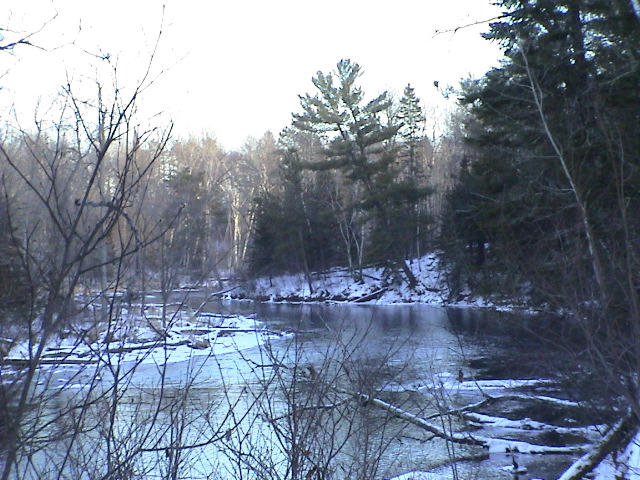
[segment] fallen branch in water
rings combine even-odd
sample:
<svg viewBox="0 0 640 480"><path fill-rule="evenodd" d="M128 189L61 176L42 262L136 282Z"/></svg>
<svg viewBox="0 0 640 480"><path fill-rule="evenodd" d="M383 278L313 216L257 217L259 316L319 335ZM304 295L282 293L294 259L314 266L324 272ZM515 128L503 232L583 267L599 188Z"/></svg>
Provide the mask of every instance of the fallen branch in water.
<svg viewBox="0 0 640 480"><path fill-rule="evenodd" d="M437 437L453 443L479 446L487 449L493 453L512 453L516 452L534 454L568 454L583 453L588 449L588 445L578 445L558 447L532 444L527 442L503 439L490 438L472 435L467 433L449 433L440 427L424 419L382 400L362 394L357 394L360 400L393 413L397 417L402 419L431 433Z"/></svg>
<svg viewBox="0 0 640 480"><path fill-rule="evenodd" d="M530 401L566 407L580 407L579 403L570 400L560 399L553 397L516 394L508 394L496 396L491 396L484 393L485 398L483 400L457 408L451 409L441 413L435 413L425 418L431 420L446 415L461 415L467 412L472 412L480 408L490 406L503 401Z"/></svg>
<svg viewBox="0 0 640 480"><path fill-rule="evenodd" d="M511 453L542 454L580 454L589 450L590 445L552 446L538 445L523 441L486 437L464 433L448 432L443 428L423 418L380 399L366 394L353 392L342 388L333 387L337 392L349 395L361 402L388 411L398 418L406 421L446 441L458 444L476 446L488 449L490 453ZM500 397L491 397L492 402ZM465 408L458 409L461 413Z"/></svg>

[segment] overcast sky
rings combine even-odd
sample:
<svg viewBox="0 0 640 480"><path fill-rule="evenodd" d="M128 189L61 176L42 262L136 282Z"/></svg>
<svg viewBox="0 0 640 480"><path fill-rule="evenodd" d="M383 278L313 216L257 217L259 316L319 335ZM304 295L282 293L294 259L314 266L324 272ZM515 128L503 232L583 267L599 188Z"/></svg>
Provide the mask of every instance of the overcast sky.
<svg viewBox="0 0 640 480"><path fill-rule="evenodd" d="M67 77L86 80L98 71L86 51L110 56L111 65L117 65L120 86L132 85L143 76L159 35L159 43L153 62L153 76L162 72L143 99L147 114L163 112L162 121L173 120L177 136L212 132L227 150L239 148L247 136L259 137L269 129L276 135L291 122L291 113L300 111L298 94L313 93L311 79L319 69L327 74L341 58L351 58L363 67L362 85L369 98L385 90L400 92L410 82L427 107L444 101L432 83L437 79L441 89L470 75L479 76L498 62L498 48L480 37L487 25L452 30L499 14L489 0L269 0L111 0L107 3L89 0L25 0L1 2L0 13L7 29L29 32L44 27L32 40L48 50L17 48L12 56L5 53L1 64L8 72L1 80L0 103L15 106L16 110L33 118L34 102L56 92Z"/></svg>

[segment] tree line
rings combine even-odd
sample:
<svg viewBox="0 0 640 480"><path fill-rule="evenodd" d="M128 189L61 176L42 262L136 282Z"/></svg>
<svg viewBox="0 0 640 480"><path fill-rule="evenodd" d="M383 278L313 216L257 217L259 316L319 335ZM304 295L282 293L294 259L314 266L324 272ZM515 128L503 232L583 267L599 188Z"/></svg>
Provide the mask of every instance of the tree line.
<svg viewBox="0 0 640 480"><path fill-rule="evenodd" d="M366 99L358 82L362 72L359 64L343 59L334 72L312 79L318 95L301 97L302 111L277 139L268 131L261 139L248 139L239 151L225 151L212 134L182 138L165 138L154 128L144 140L131 134L114 139L125 150L135 141L135 157L145 165L144 185L140 184L141 193L127 200L128 207L136 208L145 221L134 230L140 238L155 238L136 253L136 281L127 288L141 291L145 283L173 288L182 281L199 282L212 277L220 282L231 275L269 275L301 271L309 274L336 266L348 266L356 279L365 265L383 264L415 284L415 278L407 262L432 248L436 220L430 204L433 187L435 149L446 141L425 136L426 117L414 89L408 84L399 100L386 91L373 100ZM104 152L94 195L84 198L87 185L83 174L101 153L72 130L72 119L62 117L48 124L41 122L30 128L7 127L2 149L8 161L3 163L2 243L5 254L0 265L1 295L9 301L18 300L17 286L27 287L28 266L20 264L28 249L42 249L49 258L46 230L31 231L29 225L43 214L33 196L40 196L43 207L71 217L79 205L97 213L107 206L109 191L118 181L123 161L121 148ZM104 252L91 257L95 264L117 254L115 237L128 227L126 218L105 236ZM107 263L82 280L93 286L114 275L113 266ZM109 127L104 117L101 124L86 127L99 145ZM449 153L441 164L449 165L456 156ZM98 106L99 118L109 106ZM73 102L73 93L60 102ZM60 189L64 194L47 196ZM20 185L19 178L32 185Z"/></svg>
<svg viewBox="0 0 640 480"><path fill-rule="evenodd" d="M225 151L212 135L179 139L164 138L156 128L144 140L138 132L109 139L108 120L118 120L109 105L98 102L98 125L87 122L87 99L75 98L70 84L58 106L67 111L48 123L36 122L33 127L6 127L3 135L2 196L0 204L1 296L11 302L26 292L28 271L21 259L29 249L49 246L50 226L44 227L34 195L48 212L70 217L78 207L97 212L109 207L110 195L122 180L122 169L132 153L144 164L144 188L125 205L138 208L146 222L133 230L140 238L159 235L138 258L139 270L151 278L185 276L200 279L241 271L263 276L297 270L307 273L347 265L356 278L364 265L383 264L415 284L409 261L434 247L442 251L452 292L470 288L542 302L581 301L606 294L615 296L618 303L630 297L637 279L620 273L631 270L636 238L633 209L637 182L637 110L638 19L631 1L568 1L564 3L503 1L504 15L491 25L486 39L499 43L505 52L502 64L479 79L464 80L458 92L461 107L452 115L446 135L431 139L424 133L427 119L415 90L408 84L400 99L385 91L369 100L360 87L361 66L344 59L329 73L318 72L312 80L315 92L300 96L301 110L277 139L269 131L260 139L249 139L240 151ZM106 238L106 257L115 252L114 237L130 227L126 216ZM102 153L98 147L104 139L116 141L120 149ZM86 175L98 157L104 172L94 178ZM87 180L99 193L83 197ZM565 284L566 276L588 280ZM79 124L93 143L78 134Z"/></svg>

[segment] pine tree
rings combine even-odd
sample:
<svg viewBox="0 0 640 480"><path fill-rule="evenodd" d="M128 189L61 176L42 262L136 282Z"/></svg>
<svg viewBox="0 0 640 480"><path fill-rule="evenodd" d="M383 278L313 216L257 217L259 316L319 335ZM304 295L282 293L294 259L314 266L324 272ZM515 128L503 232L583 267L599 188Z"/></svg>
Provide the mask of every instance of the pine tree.
<svg viewBox="0 0 640 480"><path fill-rule="evenodd" d="M640 178L640 25L629 1L618 0L502 0L505 14L501 21L493 24L487 37L501 44L505 56L501 66L490 71L481 79L465 83L461 100L472 116L466 127L468 158L458 186L450 198L448 233L453 233L455 247L468 254L480 242L489 246L476 265L498 288L511 287L526 292L525 299L569 314L570 322L585 342L574 355L587 379L572 386L588 389L598 403L608 405L616 412L633 411L636 430L640 413L638 370L640 363ZM469 267L476 258L461 253L454 261L467 257L458 270ZM587 471L574 471L575 478L582 477ZM577 344L570 342L568 355Z"/></svg>
<svg viewBox="0 0 640 480"><path fill-rule="evenodd" d="M414 89L409 84L405 87L403 95L400 99L397 116L402 125L398 131L401 139L399 160L405 181L415 187L421 187L426 191L427 180L426 161L427 148L430 144L424 134L426 119L424 112ZM409 251L411 256L421 256L422 248L426 240L425 235L428 231L428 225L430 221L424 201L417 201L411 207L411 220L407 230Z"/></svg>
<svg viewBox="0 0 640 480"><path fill-rule="evenodd" d="M333 133L325 153L325 161L316 165L317 169L338 169L344 171L350 180L362 182L368 190L372 189L375 175L388 169L393 161L395 152L387 150L384 142L391 140L397 133L399 125L383 125L380 121L380 115L392 105L387 91L364 105L364 92L355 82L361 75L361 69L359 65L348 60L341 60L337 65L336 76L339 84L334 84L334 74L325 75L320 71L312 81L320 94L312 97L308 94L300 97L304 114L294 114L294 126L298 129L324 135Z"/></svg>
<svg viewBox="0 0 640 480"><path fill-rule="evenodd" d="M415 183L418 184L418 178L424 174L423 162L421 157L420 146L424 139L425 116L422 108L420 104L420 100L417 96L414 89L409 84L405 87L403 95L399 101L398 118L402 123L399 133L403 141L402 150L407 164L408 178Z"/></svg>
<svg viewBox="0 0 640 480"><path fill-rule="evenodd" d="M638 178L639 151L640 100L634 93L640 86L640 29L628 2L592 0L539 1L507 0L501 2L506 11L504 19L493 24L487 38L500 43L505 53L503 64L487 73L482 79L464 83L462 100L472 114L473 122L467 126L468 147L473 151L459 194L465 196L465 231L474 233L461 244L468 245L479 237L490 243L492 253L485 268L497 268L527 279L542 279L548 284L561 277L552 272L569 271L577 277L604 276L608 264L600 256L620 249L619 241L626 227L616 220L620 187L624 185L626 201L635 202L637 195L634 185ZM591 298L602 286L600 280L581 286L573 295Z"/></svg>
<svg viewBox="0 0 640 480"><path fill-rule="evenodd" d="M322 191L322 186L316 179L303 169L301 152L308 148L308 138L301 138L292 131L287 129L280 135L278 152L279 164L277 170L279 181L277 187L268 192L263 192L254 200L255 206L254 212L256 220L251 243L250 268L255 274L271 274L287 272L303 272L307 279L311 293L313 293L311 271L329 268L337 263L336 247L338 240L335 233L339 230L329 204Z"/></svg>
<svg viewBox="0 0 640 480"><path fill-rule="evenodd" d="M373 260L388 260L391 265L402 269L412 287L418 282L404 259L403 242L405 233L403 222L398 222L400 216L406 218L406 207L424 196L427 192L399 178L398 153L392 141L402 125L391 122L384 124L380 119L392 104L387 91L366 103L364 94L357 82L362 73L359 65L349 60L341 60L337 65L335 72L326 75L321 72L312 80L318 92L315 96L305 95L300 97L303 114L294 114L294 126L300 130L312 132L327 137L323 160L306 166L315 170L336 170L342 172L354 188L363 188L359 206L374 220L371 251Z"/></svg>

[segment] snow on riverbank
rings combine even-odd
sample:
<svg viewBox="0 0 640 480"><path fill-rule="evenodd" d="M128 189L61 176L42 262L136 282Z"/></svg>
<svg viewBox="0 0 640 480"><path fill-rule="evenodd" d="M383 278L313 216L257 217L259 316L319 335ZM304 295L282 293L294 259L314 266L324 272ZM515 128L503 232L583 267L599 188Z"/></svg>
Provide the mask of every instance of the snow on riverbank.
<svg viewBox="0 0 640 480"><path fill-rule="evenodd" d="M452 300L437 256L432 253L412 261L409 266L419 282L412 290L405 280L398 275L391 281L385 274L384 269L373 267L362 270L362 280L356 280L345 268L335 268L327 272L312 274L311 287L303 273L258 279L247 291L245 295L264 301L328 301L371 302L380 304L423 303L435 305L454 305L479 307L494 306L480 298L471 299L467 294Z"/></svg>
<svg viewBox="0 0 640 480"><path fill-rule="evenodd" d="M190 310L179 309L168 314L163 322L160 305L147 305L143 315L134 312L140 308L123 309L117 321L96 323L85 329L80 328L52 338L42 356L41 365L86 364L118 361L160 365L185 361L195 356L221 355L254 347L278 335L266 330L263 323L255 319L240 315L226 316L208 313L193 314ZM26 341L14 346L3 361L8 365L20 365L29 359L29 346ZM33 352L38 345L32 345Z"/></svg>
<svg viewBox="0 0 640 480"><path fill-rule="evenodd" d="M618 453L615 458L610 455L594 469L594 480L626 479L627 480L640 480L640 433L637 433L633 439L622 453Z"/></svg>
<svg viewBox="0 0 640 480"><path fill-rule="evenodd" d="M446 480L444 476L436 473L420 471L414 471L397 476L388 480Z"/></svg>

